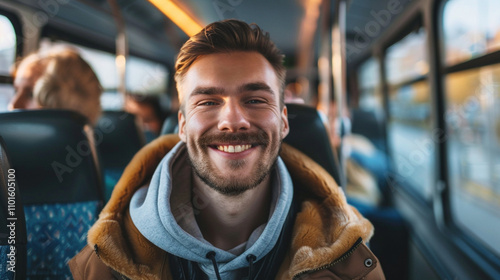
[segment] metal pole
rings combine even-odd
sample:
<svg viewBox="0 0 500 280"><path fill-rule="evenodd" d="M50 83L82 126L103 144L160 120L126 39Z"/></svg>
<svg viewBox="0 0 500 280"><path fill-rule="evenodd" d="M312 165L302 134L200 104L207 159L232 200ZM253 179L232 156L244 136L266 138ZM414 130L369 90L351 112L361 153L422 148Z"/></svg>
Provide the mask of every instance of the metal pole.
<svg viewBox="0 0 500 280"><path fill-rule="evenodd" d="M125 27L125 23L118 4L116 0L108 0L112 10L113 16L115 20L117 28L116 45L116 56L115 61L118 73L119 83L118 88L118 92L122 94L124 101L126 97L126 62L128 55L128 45Z"/></svg>

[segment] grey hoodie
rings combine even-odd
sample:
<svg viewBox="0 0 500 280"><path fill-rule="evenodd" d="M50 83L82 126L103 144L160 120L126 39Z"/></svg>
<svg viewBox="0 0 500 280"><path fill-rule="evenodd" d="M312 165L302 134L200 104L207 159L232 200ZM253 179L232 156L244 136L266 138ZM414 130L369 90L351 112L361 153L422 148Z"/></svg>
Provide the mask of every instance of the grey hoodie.
<svg viewBox="0 0 500 280"><path fill-rule="evenodd" d="M249 265L246 257L251 254L256 256L256 262L266 255L276 244L293 199L293 188L290 176L282 160L278 158L275 170L272 173L273 200L270 217L267 223L255 229L247 242L229 251L225 251L215 247L204 239L194 217L195 211L202 211L203 205L197 205L195 210L191 202L197 199L191 199L191 169L188 159L186 145L180 141L163 159L157 168L148 186L143 187L136 192L132 198L129 209L132 220L136 227L147 239L160 248L172 254L187 260L197 262L210 279L216 279L213 262L206 257L208 252L215 251L215 259L222 279L241 279L240 272Z"/></svg>

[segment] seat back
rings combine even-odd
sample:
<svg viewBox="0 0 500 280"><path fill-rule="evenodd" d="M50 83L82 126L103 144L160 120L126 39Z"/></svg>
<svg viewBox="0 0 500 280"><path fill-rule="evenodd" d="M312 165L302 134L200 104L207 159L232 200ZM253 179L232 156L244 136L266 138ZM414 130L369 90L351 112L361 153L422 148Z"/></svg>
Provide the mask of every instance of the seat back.
<svg viewBox="0 0 500 280"><path fill-rule="evenodd" d="M138 126L134 115L123 111L104 111L96 126L95 131L96 143L100 158L101 166L103 172L105 196L106 201L109 198L114 187L121 176L124 169L135 154L138 151L144 146L145 140Z"/></svg>
<svg viewBox="0 0 500 280"><path fill-rule="evenodd" d="M340 187L340 175L337 161L334 155L326 128L317 110L314 108L299 104L286 104L288 111L288 116L290 131L288 135L284 138L284 142L287 143L301 151L323 167L335 180Z"/></svg>
<svg viewBox="0 0 500 280"><path fill-rule="evenodd" d="M0 133L9 149L12 167L16 172L16 177L19 184L24 205L27 233L27 278L62 279L72 278L66 263L86 245L86 235L89 228L94 223L103 203L103 194L92 130L84 117L75 112L60 110L35 110L0 113Z"/></svg>
<svg viewBox="0 0 500 280"><path fill-rule="evenodd" d="M17 279L25 279L26 275L26 227L23 206L16 178L16 170L11 168L7 154L5 143L0 136L0 230L0 279L12 280Z"/></svg>
<svg viewBox="0 0 500 280"><path fill-rule="evenodd" d="M164 120L163 125L161 131L161 135L169 134L178 133L178 118L177 114L173 113L172 113Z"/></svg>
<svg viewBox="0 0 500 280"><path fill-rule="evenodd" d="M352 133L362 135L371 140L376 147L382 151L386 152L387 150L385 146L385 129L384 120L373 111L370 111L362 109L351 109L351 115Z"/></svg>

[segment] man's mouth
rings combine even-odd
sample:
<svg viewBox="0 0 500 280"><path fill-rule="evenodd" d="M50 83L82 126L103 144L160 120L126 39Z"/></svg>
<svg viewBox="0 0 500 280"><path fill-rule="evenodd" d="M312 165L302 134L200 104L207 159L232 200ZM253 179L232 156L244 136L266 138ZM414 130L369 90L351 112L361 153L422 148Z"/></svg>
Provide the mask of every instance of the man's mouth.
<svg viewBox="0 0 500 280"><path fill-rule="evenodd" d="M245 145L217 145L216 148L221 151L223 151L229 153L237 153L245 151L251 148L253 146L249 144Z"/></svg>

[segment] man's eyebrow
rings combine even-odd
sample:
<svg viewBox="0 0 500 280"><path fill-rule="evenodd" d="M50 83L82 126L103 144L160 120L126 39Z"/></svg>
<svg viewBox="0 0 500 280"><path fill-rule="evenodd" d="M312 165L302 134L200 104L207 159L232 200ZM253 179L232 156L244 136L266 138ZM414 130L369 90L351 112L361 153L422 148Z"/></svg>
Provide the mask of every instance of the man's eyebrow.
<svg viewBox="0 0 500 280"><path fill-rule="evenodd" d="M251 91L266 91L270 93L270 94L274 94L274 92L271 88L270 86L263 82L251 82L253 83L249 83L239 86L238 88L238 92Z"/></svg>
<svg viewBox="0 0 500 280"><path fill-rule="evenodd" d="M224 88L216 87L197 87L192 91L190 96L201 95L209 95L220 94L224 92Z"/></svg>

